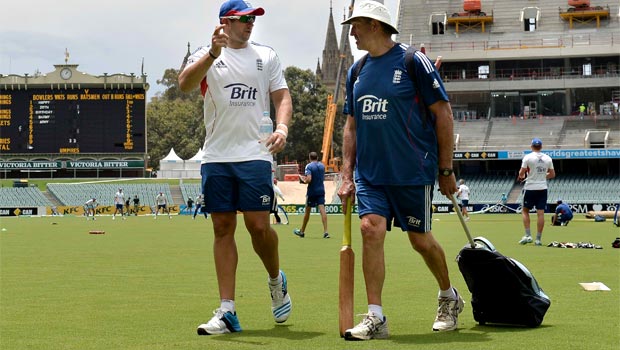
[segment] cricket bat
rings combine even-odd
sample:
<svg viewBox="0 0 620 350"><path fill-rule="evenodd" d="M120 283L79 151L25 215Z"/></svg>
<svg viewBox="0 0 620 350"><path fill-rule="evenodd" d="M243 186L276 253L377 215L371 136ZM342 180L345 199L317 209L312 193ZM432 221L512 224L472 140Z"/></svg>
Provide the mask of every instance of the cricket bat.
<svg viewBox="0 0 620 350"><path fill-rule="evenodd" d="M339 328L340 336L344 337L345 331L353 327L354 292L354 266L355 256L351 246L351 199L347 197L346 204L346 211L344 223L344 230L343 234L342 247L340 251L340 263L339 286Z"/></svg>

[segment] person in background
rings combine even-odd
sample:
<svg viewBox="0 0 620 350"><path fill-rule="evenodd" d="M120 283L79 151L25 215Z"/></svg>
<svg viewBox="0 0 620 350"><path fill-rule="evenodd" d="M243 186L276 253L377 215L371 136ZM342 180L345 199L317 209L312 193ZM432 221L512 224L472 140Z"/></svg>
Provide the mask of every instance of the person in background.
<svg viewBox="0 0 620 350"><path fill-rule="evenodd" d="M163 214L164 213L168 213L167 214L170 220L172 218L171 217L168 206L166 205L168 204L166 195L161 192L161 190L155 198L155 203L157 207L155 212L155 216L154 219L156 219L161 208Z"/></svg>
<svg viewBox="0 0 620 350"><path fill-rule="evenodd" d="M137 194L136 194L133 199L133 203L134 213L135 217L136 215L137 217L140 210L140 200Z"/></svg>
<svg viewBox="0 0 620 350"><path fill-rule="evenodd" d="M537 246L542 246L541 240L544 227L544 215L546 206L548 191L547 180L555 177L555 171L551 157L541 152L542 148L542 141L538 138L534 138L531 143L531 148L532 152L523 157L521 166L518 177L519 181L525 181L522 209L522 217L525 234L518 243L524 245L533 242L530 229L530 220L529 213L531 209L536 208L537 218L537 230L535 244Z"/></svg>
<svg viewBox="0 0 620 350"><path fill-rule="evenodd" d="M278 209L282 210L282 211L285 216L286 220L286 224L288 224L289 223L288 216L286 212L278 203L277 199L278 197L285 201L285 199L281 190L277 184L277 180L274 176L273 182L274 196L275 198L273 206L271 210L271 214L272 212L276 221L276 224L280 224L283 222L282 221L278 213Z"/></svg>
<svg viewBox="0 0 620 350"><path fill-rule="evenodd" d="M277 234L270 224L270 211L274 197L271 173L273 155L282 151L286 144L292 112L292 101L279 58L272 48L249 40L256 22L265 12L263 8L253 8L248 2L240 0L228 0L221 5L218 18L219 22L212 34L210 45L200 48L189 57L185 68L179 75L179 86L181 91L188 92L199 87L204 97L204 121L206 132L201 170L204 181L205 206L211 217L215 236L213 249L219 292L220 304L209 321L198 326L197 333L203 335L237 332L242 331L236 311L235 299L238 253L235 238L238 217L237 212L241 210L245 227L249 232L254 250L260 259L268 275L268 285L271 296L271 312L276 323L285 322L291 314L292 306L285 273L281 270ZM265 137L260 127L262 117L271 115L270 99L275 109L275 131Z"/></svg>
<svg viewBox="0 0 620 350"><path fill-rule="evenodd" d="M305 230L310 216L311 208L317 207L320 213L323 226L323 238L330 238L327 227L327 217L325 209L325 187L324 185L325 169L324 165L318 160L318 154L315 152L310 152L309 157L310 163L306 165L304 175L299 175L300 183L308 184L307 188L305 210L301 229L294 229L293 233L301 238L305 237Z"/></svg>
<svg viewBox="0 0 620 350"><path fill-rule="evenodd" d="M131 207L130 208L131 197L129 194L125 201L125 215L128 216L130 215Z"/></svg>
<svg viewBox="0 0 620 350"><path fill-rule="evenodd" d="M119 211L122 218L123 216L123 221L125 218L123 214L123 207L125 203L123 189L119 188L114 197L115 210L113 214L113 218L111 219L115 220L115 216Z"/></svg>
<svg viewBox="0 0 620 350"><path fill-rule="evenodd" d="M587 108L586 107L584 103L581 103L579 107L579 113L580 119L583 119L585 113Z"/></svg>
<svg viewBox="0 0 620 350"><path fill-rule="evenodd" d="M551 220L553 226L567 226L570 221L572 220L573 216L572 210L571 210L569 204L565 203L559 198L556 203L557 204L555 212L552 217Z"/></svg>
<svg viewBox="0 0 620 350"><path fill-rule="evenodd" d="M89 220L89 216L92 216L92 220L96 220L95 215L95 208L97 207L98 203L96 202L96 198L93 197L85 202L84 207L86 219Z"/></svg>
<svg viewBox="0 0 620 350"><path fill-rule="evenodd" d="M461 202L461 211L465 221L469 221L470 219L467 208L469 201L470 190L468 186L465 184L465 180L464 179L460 179L459 181L459 185L457 194L457 198L460 198Z"/></svg>
<svg viewBox="0 0 620 350"><path fill-rule="evenodd" d="M458 315L463 311L464 301L451 283L444 251L431 232L433 188L437 179L442 195L452 197L457 191L452 159L454 146L453 117L447 93L436 69L427 56L420 52L413 54L413 66L416 82L410 80L405 60L407 46L393 41L391 36L398 33L385 6L378 2L369 0L355 3L353 14L343 24L349 23L358 49L368 51L365 62L356 79L351 78L361 61L354 63L349 69L346 84L346 100L343 112L346 116L343 137L343 154L342 183L338 191L342 203L353 202L357 199L363 250L362 263L369 311L358 325L345 331L344 340L364 340L388 338L388 318L383 315L382 293L385 279L384 241L393 224L406 233L412 248L419 253L436 280L439 288L437 313L432 326L433 331L452 331L458 327Z"/></svg>
<svg viewBox="0 0 620 350"><path fill-rule="evenodd" d="M194 201L191 196L189 196L186 203L186 210L190 215L192 214Z"/></svg>
<svg viewBox="0 0 620 350"><path fill-rule="evenodd" d="M203 213L205 219L208 218L208 214L204 209L204 195L201 193L196 197L195 202L195 209L193 214L193 218L194 220L196 216L199 211Z"/></svg>

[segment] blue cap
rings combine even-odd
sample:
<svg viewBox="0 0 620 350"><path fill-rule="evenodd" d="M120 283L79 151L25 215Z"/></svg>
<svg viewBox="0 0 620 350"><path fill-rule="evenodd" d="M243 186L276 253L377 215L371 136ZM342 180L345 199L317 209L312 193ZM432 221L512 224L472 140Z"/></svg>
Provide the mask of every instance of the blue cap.
<svg viewBox="0 0 620 350"><path fill-rule="evenodd" d="M532 146L538 146L536 147L542 146L542 142L541 139L537 138L534 138L531 143Z"/></svg>
<svg viewBox="0 0 620 350"><path fill-rule="evenodd" d="M253 8L249 2L241 0L228 0L222 4L220 9L219 16L220 18L230 16L236 16L247 15L262 16L265 12L263 8Z"/></svg>
<svg viewBox="0 0 620 350"><path fill-rule="evenodd" d="M557 204L561 204L562 203L562 199L560 198L558 198L556 202Z"/></svg>

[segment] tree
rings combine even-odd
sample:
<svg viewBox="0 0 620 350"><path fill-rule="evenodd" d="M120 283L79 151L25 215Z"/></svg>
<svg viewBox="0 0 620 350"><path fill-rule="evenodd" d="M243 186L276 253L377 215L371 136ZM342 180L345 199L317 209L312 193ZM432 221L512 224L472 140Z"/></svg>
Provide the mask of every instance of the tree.
<svg viewBox="0 0 620 350"><path fill-rule="evenodd" d="M297 161L304 164L307 160L309 151L321 152L326 112L328 91L322 84L311 70L302 70L296 67L287 67L284 72L293 103L293 114L290 126L287 147L277 157L278 162L289 161ZM342 123L337 121L334 128L335 132L333 136L335 154L340 152L342 141Z"/></svg>
<svg viewBox="0 0 620 350"><path fill-rule="evenodd" d="M167 69L162 79L156 82L167 87L162 95L153 97L147 107L147 134L148 154L150 158L149 167L158 168L160 159L166 156L172 147L182 159L190 159L202 146L204 141L205 133L203 122L202 98L198 89L188 93L181 92L178 86L178 71L174 69Z"/></svg>

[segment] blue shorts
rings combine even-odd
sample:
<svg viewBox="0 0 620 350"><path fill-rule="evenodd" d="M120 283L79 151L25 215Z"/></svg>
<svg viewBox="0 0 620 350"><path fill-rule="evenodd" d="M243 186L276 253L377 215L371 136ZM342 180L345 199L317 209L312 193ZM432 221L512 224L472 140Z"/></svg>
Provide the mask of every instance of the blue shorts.
<svg viewBox="0 0 620 350"><path fill-rule="evenodd" d="M547 189L542 190L526 190L523 199L523 207L529 209L533 209L534 207L538 210L545 210L546 206L547 198Z"/></svg>
<svg viewBox="0 0 620 350"><path fill-rule="evenodd" d="M201 173L204 180L204 190L206 212L262 211L270 211L274 197L271 167L271 162L257 160L252 161L229 163L206 163L202 165Z"/></svg>
<svg viewBox="0 0 620 350"><path fill-rule="evenodd" d="M408 231L422 233L431 231L432 215L432 211L433 185L407 186L374 186L369 184L362 180L356 179L356 190L358 202L358 208L359 216L362 217L367 214L376 214L385 217L387 221L387 231L391 230L392 219L394 222L394 226L399 227L404 231Z"/></svg>
<svg viewBox="0 0 620 350"><path fill-rule="evenodd" d="M468 206L469 200L461 200L462 207L463 206Z"/></svg>
<svg viewBox="0 0 620 350"><path fill-rule="evenodd" d="M166 209L167 205L165 204L158 204L158 209Z"/></svg>
<svg viewBox="0 0 620 350"><path fill-rule="evenodd" d="M121 212L123 208L123 204L116 204L115 206L117 210L121 210Z"/></svg>
<svg viewBox="0 0 620 350"><path fill-rule="evenodd" d="M319 205L324 205L325 203L325 196L324 194L322 195L318 195L308 196L306 200L306 205L309 207L316 207Z"/></svg>

